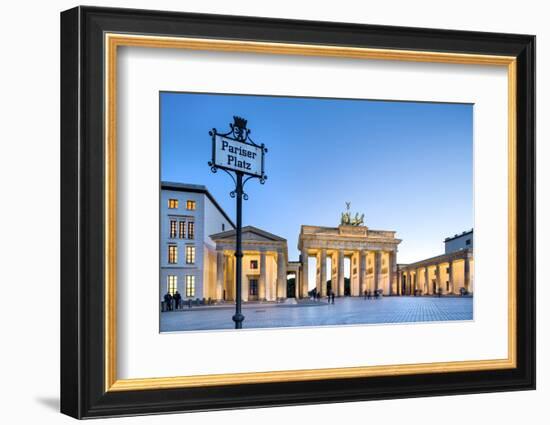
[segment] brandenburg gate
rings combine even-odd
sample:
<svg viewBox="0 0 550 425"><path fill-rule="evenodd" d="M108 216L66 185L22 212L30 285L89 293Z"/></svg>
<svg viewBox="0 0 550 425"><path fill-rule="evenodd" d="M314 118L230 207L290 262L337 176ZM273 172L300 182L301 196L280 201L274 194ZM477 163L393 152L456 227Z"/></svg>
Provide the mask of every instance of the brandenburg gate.
<svg viewBox="0 0 550 425"><path fill-rule="evenodd" d="M397 295L398 287L396 258L397 246L402 240L395 238L395 231L373 230L363 225L363 217L350 218L348 204L348 212L342 214L341 224L337 227L326 227L302 225L299 237L298 248L301 253L301 271L299 297L308 297L308 282L309 266L308 261L310 257L316 257L316 290L325 297L330 289L337 296L349 295L354 296L362 295L367 291L380 291L385 295ZM346 294L345 279L345 258L349 258L350 263L349 272L350 285L348 294ZM327 258L331 263L331 276L327 276Z"/></svg>

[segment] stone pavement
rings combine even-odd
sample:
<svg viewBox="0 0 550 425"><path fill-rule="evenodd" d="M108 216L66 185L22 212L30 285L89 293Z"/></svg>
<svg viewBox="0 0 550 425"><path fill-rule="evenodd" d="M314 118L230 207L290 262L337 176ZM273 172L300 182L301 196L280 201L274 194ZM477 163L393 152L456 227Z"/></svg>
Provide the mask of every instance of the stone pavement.
<svg viewBox="0 0 550 425"><path fill-rule="evenodd" d="M269 328L307 326L326 326L360 324L378 324L424 322L459 320L473 320L473 297L386 297L376 300L365 300L361 298L344 297L336 299L334 305L328 305L325 299L318 303L301 303L296 305L280 304L243 304L243 313L245 317L242 328ZM226 308L212 307L193 308L161 313L160 322L161 332L200 330L233 329L235 324L231 319L234 313L234 305L228 304Z"/></svg>

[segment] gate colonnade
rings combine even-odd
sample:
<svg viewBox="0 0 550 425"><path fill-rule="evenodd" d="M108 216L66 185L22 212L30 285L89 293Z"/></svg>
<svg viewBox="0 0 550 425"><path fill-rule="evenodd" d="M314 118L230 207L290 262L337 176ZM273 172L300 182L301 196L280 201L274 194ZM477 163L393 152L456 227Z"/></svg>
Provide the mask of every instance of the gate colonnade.
<svg viewBox="0 0 550 425"><path fill-rule="evenodd" d="M474 265L472 249L464 249L423 260L418 262L406 265L399 265L398 270L398 277L399 281L398 290L399 295L435 295L439 293L443 295L461 295L461 291L465 291L471 295L474 291L473 269Z"/></svg>
<svg viewBox="0 0 550 425"><path fill-rule="evenodd" d="M327 280L330 280L332 289L337 297L345 294L345 258L349 258L349 266L348 277L350 281L350 296L360 296L366 291L381 290L384 295L396 295L398 290L396 255L398 245L402 240L395 238L396 231L372 230L365 226L341 225L337 227L326 227L302 225L300 233L298 247L301 253L300 258L301 265L300 278L301 287L300 298L308 297L309 257L316 257L316 279L315 286L322 297L328 294ZM331 260L331 276L327 276L327 259Z"/></svg>

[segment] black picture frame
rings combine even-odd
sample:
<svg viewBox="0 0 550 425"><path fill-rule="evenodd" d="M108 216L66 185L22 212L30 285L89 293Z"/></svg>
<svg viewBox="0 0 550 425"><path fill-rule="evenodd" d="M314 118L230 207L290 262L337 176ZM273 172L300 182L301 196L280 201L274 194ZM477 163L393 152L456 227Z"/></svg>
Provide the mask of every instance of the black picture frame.
<svg viewBox="0 0 550 425"><path fill-rule="evenodd" d="M61 13L61 413L79 418L227 409L251 407L291 405L535 389L535 37L531 35L474 32L229 16L109 8L77 7ZM513 56L517 59L517 301L517 367L512 369L321 380L112 392L105 391L104 290L105 251L104 236L104 137L104 36L106 32L129 33L288 43Z"/></svg>

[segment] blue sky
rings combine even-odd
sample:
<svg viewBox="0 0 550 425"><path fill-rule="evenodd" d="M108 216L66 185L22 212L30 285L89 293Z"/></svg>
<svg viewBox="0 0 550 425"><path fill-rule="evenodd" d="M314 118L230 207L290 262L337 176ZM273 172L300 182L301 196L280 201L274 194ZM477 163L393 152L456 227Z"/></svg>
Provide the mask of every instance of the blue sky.
<svg viewBox="0 0 550 425"><path fill-rule="evenodd" d="M221 132L227 131L234 115L245 117L252 131L251 138L257 143L263 143L270 149L265 158L267 181L263 186L254 178L244 187L250 198L243 203L243 225L253 225L288 239L289 260L298 260L297 242L301 224L337 226L346 201L351 201L351 211L365 214L365 224L372 229L397 230L397 237L403 240L399 247L398 263L407 263L440 254L444 251L443 238L473 227L473 105L409 102L176 93L161 93L161 180L205 185L230 216L235 218L235 200L229 197L233 182L224 172L213 174L207 164L211 155L211 138L207 132L214 127Z"/></svg>

